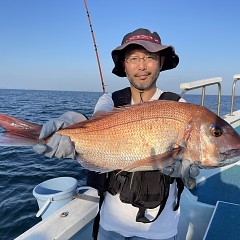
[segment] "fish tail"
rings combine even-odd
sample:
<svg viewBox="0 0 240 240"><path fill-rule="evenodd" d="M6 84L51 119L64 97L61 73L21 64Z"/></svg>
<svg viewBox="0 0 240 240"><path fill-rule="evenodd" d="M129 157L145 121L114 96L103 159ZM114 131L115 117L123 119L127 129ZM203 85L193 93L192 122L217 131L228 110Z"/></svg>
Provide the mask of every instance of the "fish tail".
<svg viewBox="0 0 240 240"><path fill-rule="evenodd" d="M35 139L37 140L39 137L41 130L42 126L35 123L29 122L25 120L20 119L10 116L4 114L0 114L0 126L13 135L14 135L26 138Z"/></svg>

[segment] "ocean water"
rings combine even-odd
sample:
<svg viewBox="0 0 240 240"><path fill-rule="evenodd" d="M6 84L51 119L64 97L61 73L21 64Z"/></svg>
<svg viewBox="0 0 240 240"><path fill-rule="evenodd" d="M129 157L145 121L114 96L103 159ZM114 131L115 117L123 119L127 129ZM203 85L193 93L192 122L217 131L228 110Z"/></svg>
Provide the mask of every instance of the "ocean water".
<svg viewBox="0 0 240 240"><path fill-rule="evenodd" d="M33 188L40 183L51 178L66 176L77 178L79 186L84 185L86 180L85 176L86 172L77 161L67 159L61 160L54 158L50 159L35 153L31 147L0 147L0 240L9 240L13 239L42 220L35 217L38 207L37 202L32 193ZM44 123L51 118L57 117L68 110L80 112L91 118L95 104L102 93L90 92L45 91L29 90L0 90L0 112L40 124ZM230 110L231 96L222 96L221 114L227 114ZM207 96L205 105L216 113L217 107L217 96ZM197 95L186 95L184 98L189 102L201 104L201 96ZM236 98L235 105L235 109L240 109L240 101ZM0 133L4 130L0 128Z"/></svg>

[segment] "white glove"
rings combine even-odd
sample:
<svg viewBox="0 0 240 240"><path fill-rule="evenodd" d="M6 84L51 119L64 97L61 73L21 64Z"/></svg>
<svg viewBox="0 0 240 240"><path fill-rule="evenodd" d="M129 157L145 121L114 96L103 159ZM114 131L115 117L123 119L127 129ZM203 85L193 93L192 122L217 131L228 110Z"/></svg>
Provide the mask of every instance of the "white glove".
<svg viewBox="0 0 240 240"><path fill-rule="evenodd" d="M73 143L68 136L62 136L58 134L54 134L50 140L47 144L43 144L41 143L34 146L33 145L33 149L38 153L43 154L48 157L66 158L70 158L74 159L76 155L75 148L74 144ZM42 128L39 138L40 139L46 138L47 137L51 135L60 129L66 128L67 127L75 123L87 120L87 117L82 114L75 112L66 112L58 118L52 119L45 123Z"/></svg>
<svg viewBox="0 0 240 240"><path fill-rule="evenodd" d="M200 171L200 169L194 164L189 162L191 161L188 160L176 160L173 166L165 168L161 171L166 175L170 175L168 176L182 178L183 181L185 186L190 189L194 188L196 186L196 182L195 177L199 175Z"/></svg>

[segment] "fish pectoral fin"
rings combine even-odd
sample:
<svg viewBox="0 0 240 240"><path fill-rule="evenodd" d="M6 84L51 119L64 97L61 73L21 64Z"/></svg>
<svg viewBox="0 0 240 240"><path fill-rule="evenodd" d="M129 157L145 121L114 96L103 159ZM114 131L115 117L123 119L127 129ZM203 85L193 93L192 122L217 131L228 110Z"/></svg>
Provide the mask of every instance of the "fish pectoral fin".
<svg viewBox="0 0 240 240"><path fill-rule="evenodd" d="M151 170L162 170L168 166L172 166L175 160L178 159L178 160L182 158L182 155L185 148L179 146L175 148L174 148L170 151L164 152L166 153L152 155L143 159L136 161L132 164L129 165L122 169L122 171L127 171L131 172Z"/></svg>
<svg viewBox="0 0 240 240"><path fill-rule="evenodd" d="M177 142L180 142L179 146L186 148L188 140L189 140L191 133L193 129L193 119L191 119L186 125L182 132L181 133L180 135L179 133L179 140L178 138Z"/></svg>
<svg viewBox="0 0 240 240"><path fill-rule="evenodd" d="M175 143L173 143L173 144L170 149L172 149L169 151L178 152L180 148L183 152L187 147L187 143L190 137L193 127L193 120L191 119L186 125L184 129L180 132L177 139Z"/></svg>

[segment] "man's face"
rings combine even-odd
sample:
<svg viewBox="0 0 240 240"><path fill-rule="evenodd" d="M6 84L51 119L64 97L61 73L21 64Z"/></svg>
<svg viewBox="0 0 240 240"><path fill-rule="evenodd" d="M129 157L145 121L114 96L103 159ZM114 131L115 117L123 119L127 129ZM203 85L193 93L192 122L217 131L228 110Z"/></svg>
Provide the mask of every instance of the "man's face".
<svg viewBox="0 0 240 240"><path fill-rule="evenodd" d="M158 54L149 52L145 49L139 46L140 47L129 48L131 49L126 50L125 55L124 66L126 74L129 80L133 87L137 88L139 90L147 90L153 88L151 87L156 87L156 82L160 72L160 70L162 66L162 62L164 61L163 56L160 62L160 57Z"/></svg>

